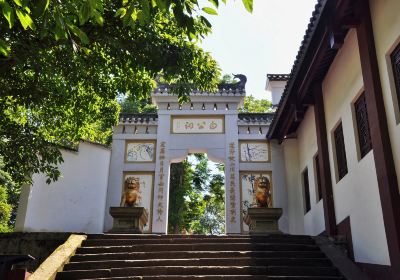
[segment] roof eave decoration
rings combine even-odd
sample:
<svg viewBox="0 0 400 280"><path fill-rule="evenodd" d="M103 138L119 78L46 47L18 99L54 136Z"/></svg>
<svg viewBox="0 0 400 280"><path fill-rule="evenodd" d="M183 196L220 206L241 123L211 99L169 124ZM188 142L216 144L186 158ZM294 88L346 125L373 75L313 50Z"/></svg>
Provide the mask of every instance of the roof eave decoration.
<svg viewBox="0 0 400 280"><path fill-rule="evenodd" d="M222 83L218 84L216 92L203 91L196 89L189 93L189 95L210 95L219 94L223 95L225 94L242 95L246 93L245 88L247 81L247 77L242 74L237 74L233 77L239 79L239 81L234 83ZM175 85L171 84L159 83L152 93L158 95L172 95Z"/></svg>
<svg viewBox="0 0 400 280"><path fill-rule="evenodd" d="M239 113L238 116L238 121L244 123L263 123L270 124L273 118L274 114L275 113Z"/></svg>
<svg viewBox="0 0 400 280"><path fill-rule="evenodd" d="M158 114L152 113L125 113L121 112L119 116L120 123L133 124L147 124L151 123L159 121L158 120Z"/></svg>
<svg viewBox="0 0 400 280"><path fill-rule="evenodd" d="M290 74L267 74L267 77L268 81L288 81L290 78Z"/></svg>

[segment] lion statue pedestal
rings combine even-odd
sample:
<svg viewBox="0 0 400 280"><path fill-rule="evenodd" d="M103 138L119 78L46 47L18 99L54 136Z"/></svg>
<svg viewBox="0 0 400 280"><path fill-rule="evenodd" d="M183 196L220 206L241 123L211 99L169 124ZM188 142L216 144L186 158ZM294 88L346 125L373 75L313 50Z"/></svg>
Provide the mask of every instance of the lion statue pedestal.
<svg viewBox="0 0 400 280"><path fill-rule="evenodd" d="M252 208L248 208L247 213L244 219L245 223L249 225L249 234L279 234L283 233L279 230L278 221L282 215L282 208L269 208L256 207Z"/></svg>
<svg viewBox="0 0 400 280"><path fill-rule="evenodd" d="M130 176L124 180L124 186L121 198L120 207L110 207L110 214L113 218L113 227L109 232L118 233L143 233L143 228L148 222L148 213L144 207L139 207L141 199L140 186L139 178L134 176Z"/></svg>
<svg viewBox="0 0 400 280"><path fill-rule="evenodd" d="M108 232L117 233L143 233L143 227L147 224L148 220L148 213L144 207L110 207L110 214L113 218L113 228Z"/></svg>

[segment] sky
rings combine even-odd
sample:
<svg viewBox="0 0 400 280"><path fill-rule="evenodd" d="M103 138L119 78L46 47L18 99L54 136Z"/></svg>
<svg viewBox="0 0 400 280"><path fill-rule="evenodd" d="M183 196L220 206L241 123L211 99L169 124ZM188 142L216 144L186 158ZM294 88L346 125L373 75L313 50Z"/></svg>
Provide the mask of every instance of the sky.
<svg viewBox="0 0 400 280"><path fill-rule="evenodd" d="M317 0L254 0L254 7L252 15L246 11L241 0L228 0L226 5L221 4L218 10L218 16L206 15L212 25L212 34L205 38L201 44L202 48L209 52L219 64L223 74L243 74L247 76L246 94L254 96L259 99L270 99L270 94L265 91L266 79L266 74L285 74L290 72Z"/></svg>

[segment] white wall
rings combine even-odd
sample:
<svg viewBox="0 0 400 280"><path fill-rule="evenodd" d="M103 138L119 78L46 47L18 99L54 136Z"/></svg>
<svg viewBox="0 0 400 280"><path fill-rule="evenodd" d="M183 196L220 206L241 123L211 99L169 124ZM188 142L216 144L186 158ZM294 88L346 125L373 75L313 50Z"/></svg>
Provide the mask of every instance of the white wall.
<svg viewBox="0 0 400 280"><path fill-rule="evenodd" d="M271 149L271 166L273 186L273 197L274 207L283 209L283 213L279 221L279 229L284 233L289 233L289 215L288 194L285 169L284 152L283 147L275 141L270 141ZM266 169L264 166L264 170Z"/></svg>
<svg viewBox="0 0 400 280"><path fill-rule="evenodd" d="M392 71L391 63L389 58L391 53L400 41L400 1L396 0L387 0L383 1L379 0L372 0L370 4L372 20L379 70L387 118L391 143L399 185L400 187L400 113Z"/></svg>
<svg viewBox="0 0 400 280"><path fill-rule="evenodd" d="M273 105L278 105L282 96L284 89L286 85L287 81L268 81L267 83L266 90L271 93L271 101Z"/></svg>
<svg viewBox="0 0 400 280"><path fill-rule="evenodd" d="M350 219L355 258L357 262L373 263L386 265L390 263L379 194L374 160L372 150L363 158L359 160L357 152L356 128L352 110L352 104L363 89L363 84L356 32L352 29L347 36L343 46L338 53L323 83L324 102L330 159L336 219L338 224L349 215ZM342 122L348 169L348 173L338 182L337 178L331 133L341 119Z"/></svg>
<svg viewBox="0 0 400 280"><path fill-rule="evenodd" d="M33 177L33 185L28 187L22 192L21 203L25 202L18 214L17 219L17 223L21 231L71 232L76 232L99 233L103 232L104 211L105 205L107 187L110 156L110 150L99 145L86 142L81 142L79 146L79 152L75 152L68 150L62 150L62 154L64 161L59 168L63 176L56 182L50 184L46 184L46 177L42 174L35 174Z"/></svg>
<svg viewBox="0 0 400 280"><path fill-rule="evenodd" d="M297 131L299 156L299 167L298 171L300 175L307 168L308 172L310 200L311 210L304 215L304 221L305 233L311 235L318 235L325 230L325 225L323 205L323 199L317 201L317 188L315 160L314 158L318 151L315 120L314 107L309 107L300 126ZM299 186L302 190L303 200L304 198L302 176Z"/></svg>
<svg viewBox="0 0 400 280"><path fill-rule="evenodd" d="M131 133L127 134L119 134L120 126L114 127L111 158L110 162L108 182L108 186L106 189L107 196L106 197L106 202L103 209L104 225L102 231L106 232L112 229L113 219L109 213L109 208L120 206L123 182L123 173L127 171L137 171L154 172L155 168L155 163L144 163L138 164L125 162L125 141L134 139L137 140L156 140L156 134L145 134L141 133L135 134ZM126 131L133 131L132 126L126 125ZM137 126L142 132L144 126ZM157 145L156 152L158 149Z"/></svg>
<svg viewBox="0 0 400 280"><path fill-rule="evenodd" d="M299 171L298 173L299 167L298 139L285 139L283 143L283 154L285 165L285 172L287 195L288 207L287 205L288 217L288 226L290 234L304 234L305 230L304 228L303 211L303 204L301 186L301 179Z"/></svg>

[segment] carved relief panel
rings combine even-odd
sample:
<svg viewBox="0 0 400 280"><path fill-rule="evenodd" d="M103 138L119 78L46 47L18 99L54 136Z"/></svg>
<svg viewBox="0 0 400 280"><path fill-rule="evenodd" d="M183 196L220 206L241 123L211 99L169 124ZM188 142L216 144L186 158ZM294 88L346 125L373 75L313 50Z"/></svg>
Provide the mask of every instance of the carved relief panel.
<svg viewBox="0 0 400 280"><path fill-rule="evenodd" d="M271 161L270 154L270 144L265 141L248 140L244 141L240 141L240 162L269 162Z"/></svg>
<svg viewBox="0 0 400 280"><path fill-rule="evenodd" d="M155 161L156 147L156 141L154 140L132 140L126 142L125 153L125 162L140 163L153 162Z"/></svg>

